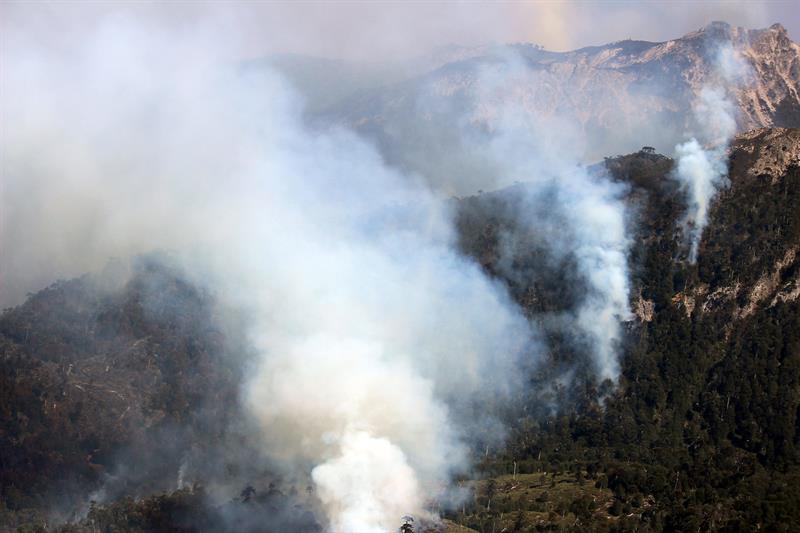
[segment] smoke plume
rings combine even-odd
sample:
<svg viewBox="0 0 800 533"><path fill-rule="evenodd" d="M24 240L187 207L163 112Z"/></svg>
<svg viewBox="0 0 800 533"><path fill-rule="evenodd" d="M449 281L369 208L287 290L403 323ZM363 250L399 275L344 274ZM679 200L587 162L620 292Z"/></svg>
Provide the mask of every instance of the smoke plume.
<svg viewBox="0 0 800 533"><path fill-rule="evenodd" d="M248 340L258 353L241 394L267 457L295 477L310 476L332 531L384 531L393 529L404 514L422 515L455 471L464 470L467 446L481 426L467 415L479 403L490 421L491 407L519 389L518 357L536 354L532 330L502 287L457 252L448 204L414 177L387 168L373 149L346 131L310 132L299 122L302 106L290 88L269 72L244 71L224 61L209 32L199 28L178 36L124 19L111 19L89 34L80 50L44 50L20 31L7 36L5 93L2 100L3 132L3 246L15 254L3 253L4 297L58 275L71 275L98 267L111 256L125 257L156 248L170 249L196 283L213 288L225 305L246 311L250 323Z"/></svg>
<svg viewBox="0 0 800 533"><path fill-rule="evenodd" d="M696 263L703 231L707 224L710 204L719 190L728 186L727 152L730 141L737 131L736 107L729 93L730 86L747 75L747 66L729 44L719 48L716 56L712 78L701 90L693 107L694 117L698 127L700 140L695 137L676 146L677 164L673 175L680 183L686 194L688 207L684 220L684 230L689 243L689 263Z"/></svg>
<svg viewBox="0 0 800 533"><path fill-rule="evenodd" d="M465 470L470 445L503 437L493 412L516 395L544 350L536 330L512 301L507 289L458 252L452 208L428 177L387 167L374 147L343 128L311 130L301 120L303 105L294 90L268 69L238 68L212 26L168 32L124 18L110 18L88 32L77 49L45 49L20 30L6 36L3 122L12 126L3 130L3 246L3 301L10 302L56 276L71 276L100 267L110 257L126 257L156 249L168 249L196 284L213 288L222 306L248 316L247 343L257 355L247 368L241 395L251 429L267 458L294 479L309 479L330 531L391 531L403 515L427 516L455 473ZM574 263L574 283L585 289L574 306L539 322L552 322L590 355L599 378L615 380L619 371L620 321L629 318L628 235L623 186L581 166L581 138L570 123L555 117L520 117L512 105L488 109L486 135L462 139L501 184L524 182L523 209L517 214L520 234L506 236L510 251L522 235L535 235L551 264ZM503 78L510 75L536 75L509 62L482 74L480 90L502 102Z"/></svg>
<svg viewBox="0 0 800 533"><path fill-rule="evenodd" d="M548 258L547 269L560 269L566 262L576 265L566 283L583 288L576 302L557 317L548 317L561 333L590 355L596 374L601 379L616 380L619 370L621 322L630 319L628 254L630 249L629 218L624 198L627 190L623 184L612 181L602 169L590 170L581 164L588 145L579 125L572 116L544 115L525 108L528 95L508 94L506 87L537 86L540 73L527 67L524 58L510 51L502 62L482 69L473 88L482 104L473 120L478 120L489 133L483 138L465 133L462 142L481 168L489 168L496 185L520 184L513 190L522 206L510 213L517 228L505 236L505 249L500 261L505 276L513 280L522 274L515 272L514 256L521 248L540 247Z"/></svg>

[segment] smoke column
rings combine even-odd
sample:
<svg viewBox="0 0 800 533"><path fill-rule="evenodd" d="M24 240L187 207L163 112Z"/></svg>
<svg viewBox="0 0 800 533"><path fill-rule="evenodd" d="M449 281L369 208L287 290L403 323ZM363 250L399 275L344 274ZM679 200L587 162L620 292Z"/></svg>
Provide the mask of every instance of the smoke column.
<svg viewBox="0 0 800 533"><path fill-rule="evenodd" d="M619 356L621 333L621 321L630 320L628 255L631 242L627 232L627 210L622 198L624 188L610 182L603 176L592 176L583 169L576 169L563 183L561 193L565 207L571 211L569 218L571 222L570 235L577 243L574 254L578 261L579 269L590 288L577 312L577 323L589 339L595 359L595 365L601 379L617 380L619 372ZM570 246L565 241L560 246Z"/></svg>
<svg viewBox="0 0 800 533"><path fill-rule="evenodd" d="M694 137L676 147L677 164L673 175L680 183L687 196L688 209L684 219L684 230L689 241L689 263L696 263L702 234L707 224L710 204L719 190L728 186L727 152L730 141L736 133L735 105L731 100L727 87L733 82L740 80L747 74L747 67L729 44L720 48L717 54L713 80L702 88L693 110L703 144Z"/></svg>
<svg viewBox="0 0 800 533"><path fill-rule="evenodd" d="M520 385L519 356L536 353L532 330L501 286L456 252L449 205L415 179L385 167L374 149L346 131L310 132L299 122L302 106L290 89L268 72L244 71L222 59L219 32L200 27L179 35L123 19L111 19L84 36L80 48L67 50L43 49L21 31L7 35L4 55L3 136L3 247L3 275L6 289L34 287L42 279L73 275L101 266L111 256L124 257L158 248L172 250L196 282L214 289L226 305L245 310L250 318L249 340L259 354L241 394L267 457L295 477L310 476L331 531L391 531L405 513L421 517L453 473L466 467L466 446L484 423L468 419L468 411L478 403L491 421L491 406L509 398Z"/></svg>
<svg viewBox="0 0 800 533"><path fill-rule="evenodd" d="M521 234L507 236L513 242L533 234L555 263L568 258L577 264L577 278L568 282L583 285L585 290L576 307L556 319L561 330L590 354L597 377L614 381L618 377L621 322L630 319L628 254L630 249L629 217L625 200L626 186L614 182L601 170L591 171L581 164L586 146L586 140L578 123L562 116L544 116L526 107L528 95L507 92L509 88L537 86L539 73L530 69L518 54L509 51L502 62L482 69L473 89L480 105L467 123L480 122L490 133L489 138L463 137L472 155L492 170L498 185L522 183L517 193L523 195L523 211L514 214ZM505 274L513 278L519 274L506 269ZM512 261L509 256L500 261L508 266ZM514 252L505 249L506 256Z"/></svg>
<svg viewBox="0 0 800 533"><path fill-rule="evenodd" d="M245 311L250 321L247 340L258 354L242 387L242 399L266 457L295 478L309 478L331 531L393 531L402 515L425 516L454 473L466 469L468 445L478 438L502 438L492 410L515 396L543 349L534 331L502 286L457 252L450 205L421 177L386 167L374 148L344 129L311 131L300 121L304 104L280 78L265 70L239 68L228 61L232 55L216 26L202 26L178 34L119 17L106 21L83 37L79 48L64 50L44 49L19 30L6 36L7 81L2 99L3 131L3 245L15 254L3 254L4 297L53 279L99 268L110 256L125 257L159 248L173 251L196 283L213 288L225 306ZM528 185L523 227L541 233L551 258L573 258L586 292L580 304L557 319L589 351L600 379L617 378L620 321L629 318L628 238L623 186L580 166L580 138L570 124L553 117L521 122L513 106L490 108L487 117L491 136L465 141L509 183L518 179ZM512 58L500 71L483 73L481 91L502 91L504 76L519 75Z"/></svg>

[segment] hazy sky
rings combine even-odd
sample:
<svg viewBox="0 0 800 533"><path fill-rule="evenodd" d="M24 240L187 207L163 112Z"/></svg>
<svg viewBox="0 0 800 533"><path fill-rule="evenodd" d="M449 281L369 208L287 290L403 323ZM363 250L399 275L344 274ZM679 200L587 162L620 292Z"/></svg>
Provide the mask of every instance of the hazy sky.
<svg viewBox="0 0 800 533"><path fill-rule="evenodd" d="M177 1L166 3L121 0L104 2L33 1L0 3L0 27L23 28L48 45L64 47L79 39L87 28L107 16L135 16L153 24L164 24L178 31L185 31L200 23L217 27L221 38L238 40L233 47L226 43L228 49L244 57L256 57L273 52L289 52L356 59L378 59L419 54L433 47L451 44L473 45L494 42L535 42L553 50L564 50L629 38L659 41L677 37L715 20L724 20L735 25L758 29L780 21L796 41L800 36L800 0L746 1L606 1L464 2L381 1L373 2L333 1L260 2L254 1L202 2Z"/></svg>

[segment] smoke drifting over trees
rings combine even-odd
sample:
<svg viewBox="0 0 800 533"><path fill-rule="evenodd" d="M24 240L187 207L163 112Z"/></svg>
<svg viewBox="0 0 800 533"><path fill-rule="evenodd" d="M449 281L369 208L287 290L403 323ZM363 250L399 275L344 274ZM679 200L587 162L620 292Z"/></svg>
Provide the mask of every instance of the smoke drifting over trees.
<svg viewBox="0 0 800 533"><path fill-rule="evenodd" d="M631 184L583 161L584 148L595 141L557 110L548 116L527 115L501 93L506 79L532 81L537 76L513 50L480 71L471 89L489 103L479 125L465 120L442 125L459 153L424 145L430 131L419 131L411 144L422 152L404 154L420 165L391 164L382 148L338 123L309 120L301 92L268 64L236 61L245 45L209 19L178 30L124 16L103 17L65 50L42 44L20 26L3 36L2 155L2 280L0 300L7 307L55 279L75 276L155 251L163 251L176 278L139 291L157 315L176 298L173 285L186 285L215 297L179 299L182 306L202 302L204 312L242 336L227 351L225 386L235 381L235 406L224 444L203 451L169 449L168 441L184 443L200 437L181 426L154 442L174 464L168 482L181 490L176 500L151 504L191 508L207 500L238 502L218 508L208 522L246 530L258 521L255 491L215 482L225 463L252 464L258 473L267 468L291 481L292 499L272 489L258 505L281 507L273 518L278 528L298 523L314 532L317 522L333 533L394 531L403 515L436 521L439 512L465 500L452 480L472 472L477 447L502 446L508 421L523 418L520 399L547 395L530 389L534 376L553 351L568 349L582 354L549 375L555 389L581 373L593 406L600 406L620 380L625 323L631 321L633 250L638 221ZM734 108L725 91L743 72L728 50L719 53L719 83L703 90L694 110L702 132L675 149L679 157L674 174L688 197L685 222L694 264L715 192L727 182L726 148L736 129ZM467 254L457 223L466 224L461 203L484 200L449 198L455 182L476 191L518 183L517 196L491 216L512 221L498 232L496 257L483 263ZM90 498L106 503L155 485L141 452L125 453ZM559 278L559 305L521 306L513 284ZM119 271L114 286L138 287L137 272ZM441 103L420 94L416 109L432 109ZM185 408L199 419L212 415L187 401ZM314 519L290 506L291 499L316 512ZM99 291L81 305L90 309L107 294ZM194 481L209 482L209 495L190 488ZM534 255L535 273L519 256ZM547 405L555 411L563 396Z"/></svg>
<svg viewBox="0 0 800 533"><path fill-rule="evenodd" d="M722 45L716 53L716 76L712 83L703 87L693 110L700 130L699 135L705 147L695 137L675 147L678 160L675 175L686 191L688 207L684 222L689 244L688 258L691 264L697 262L699 246L703 231L707 224L710 204L719 189L727 186L727 154L728 146L737 130L735 106L728 95L729 87L735 83L747 83L748 69L746 65L730 46Z"/></svg>
<svg viewBox="0 0 800 533"><path fill-rule="evenodd" d="M211 36L199 32L179 39L128 21L113 21L98 30L75 57L60 58L17 36L4 112L16 126L6 137L7 204L20 210L6 215L4 241L19 250L7 274L15 285L27 282L29 264L46 264L47 274L90 269L111 255L126 256L159 247L172 251L192 280L219 293L225 305L246 311L250 342L258 354L243 388L243 400L262 438L263 453L289 471L307 469L334 530L387 531L402 514L425 515L426 504L455 471L465 469L464 439L476 424L461 417L481 398L503 399L519 386L517 358L524 352L536 358L535 334L502 287L456 251L448 204L412 177L385 167L373 149L346 131L310 132L299 121L300 106L289 88L270 72L243 72L233 65L215 62Z"/></svg>
<svg viewBox="0 0 800 533"><path fill-rule="evenodd" d="M529 366L541 353L534 330L502 288L456 251L449 204L419 179L387 168L372 148L346 131L311 132L300 121L301 104L278 76L216 62L210 36L198 31L178 39L124 20L103 25L74 57L60 58L17 36L5 112L16 126L6 137L7 204L21 210L10 214L4 237L17 251L9 270L15 285L24 282L31 264L47 265L45 276L91 269L110 256L126 256L160 247L175 252L192 279L221 293L226 305L247 310L250 339L259 354L242 395L263 436L264 453L289 469L309 468L334 530L386 531L401 514L426 515L425 506L452 474L466 468L464 439L482 429L466 416L475 405L510 397L520 384L521 355ZM599 374L614 379L617 369L614 345L619 317L627 312L624 217L614 194L582 170L567 171L569 160L555 168L548 154L549 175L541 181L559 203L554 215L570 232L553 245L553 254L574 254L592 290L574 320L596 348ZM537 180L545 165L538 163L526 170ZM501 141L496 150L498 162L508 154ZM508 130L505 139L525 133Z"/></svg>

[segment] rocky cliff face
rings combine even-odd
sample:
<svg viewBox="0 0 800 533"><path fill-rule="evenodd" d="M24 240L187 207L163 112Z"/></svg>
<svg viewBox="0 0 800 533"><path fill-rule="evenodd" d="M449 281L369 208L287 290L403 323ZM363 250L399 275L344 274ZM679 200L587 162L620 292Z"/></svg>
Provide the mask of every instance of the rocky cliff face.
<svg viewBox="0 0 800 533"><path fill-rule="evenodd" d="M740 122L744 129L762 126L800 127L800 46L789 38L785 29L778 23L767 29L745 32L739 29L736 34L742 35L734 42L753 70L755 83L738 91L738 100L742 115Z"/></svg>
<svg viewBox="0 0 800 533"><path fill-rule="evenodd" d="M773 185L786 172L789 166L800 166L800 130L783 128L760 128L743 133L736 138L731 148L731 155L733 155L738 167L745 166L747 174L752 177L763 176L771 176Z"/></svg>

